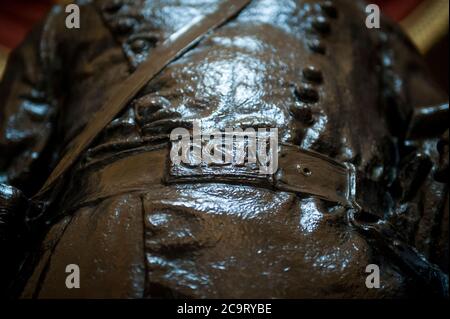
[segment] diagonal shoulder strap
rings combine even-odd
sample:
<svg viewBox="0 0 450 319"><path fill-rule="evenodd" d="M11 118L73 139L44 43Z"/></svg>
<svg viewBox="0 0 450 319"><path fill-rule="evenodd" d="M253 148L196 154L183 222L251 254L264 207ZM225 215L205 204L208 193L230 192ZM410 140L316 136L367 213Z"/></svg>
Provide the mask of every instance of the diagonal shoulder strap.
<svg viewBox="0 0 450 319"><path fill-rule="evenodd" d="M32 199L39 198L44 195L79 157L80 155L103 129L110 123L139 91L171 62L175 59L179 57L194 45L198 43L208 32L220 26L227 21L235 16L252 1L250 0L225 0L219 6L216 11L193 21L188 25L172 35L151 53L146 61L139 66L136 71L127 78L117 91L113 93L93 116L91 120L83 131L71 142L60 160L41 189Z"/></svg>

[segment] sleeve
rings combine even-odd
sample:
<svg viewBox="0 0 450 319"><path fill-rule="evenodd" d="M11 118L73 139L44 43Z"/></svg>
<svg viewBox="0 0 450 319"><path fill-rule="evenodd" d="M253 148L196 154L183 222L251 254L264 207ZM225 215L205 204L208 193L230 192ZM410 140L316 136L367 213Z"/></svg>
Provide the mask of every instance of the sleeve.
<svg viewBox="0 0 450 319"><path fill-rule="evenodd" d="M18 48L11 52L2 81L0 83L0 257L0 297L5 293L5 289L14 277L24 256L28 229L25 224L26 214L30 206L30 201L26 198L36 191L51 168L51 158L55 151L51 139L55 132L55 119L64 91L61 85L61 75L59 71L61 64L61 54L57 52L60 28L54 28L56 22L61 26L61 10L55 7L42 24L38 25Z"/></svg>
<svg viewBox="0 0 450 319"><path fill-rule="evenodd" d="M388 69L387 80L389 90L388 106L394 125L401 129L401 133L397 135L400 143L399 156L399 163L396 182L392 188L399 200L399 204L391 220L411 245L427 258L431 262L438 265L444 272L448 273L448 179L446 175L448 171L448 141L447 135L449 110L448 101L448 96L433 79L421 57L415 50L403 50L408 41L402 40L399 33L393 32L389 44L391 57L397 57L398 63L389 63Z"/></svg>
<svg viewBox="0 0 450 319"><path fill-rule="evenodd" d="M35 191L50 168L50 156L47 148L54 129L54 122L59 102L62 97L58 69L61 64L56 53L57 45L55 38L55 30L51 27L55 16L50 14L44 23L34 29L20 46L11 53L5 71L3 79L0 84L0 183L8 184L20 188L27 195Z"/></svg>

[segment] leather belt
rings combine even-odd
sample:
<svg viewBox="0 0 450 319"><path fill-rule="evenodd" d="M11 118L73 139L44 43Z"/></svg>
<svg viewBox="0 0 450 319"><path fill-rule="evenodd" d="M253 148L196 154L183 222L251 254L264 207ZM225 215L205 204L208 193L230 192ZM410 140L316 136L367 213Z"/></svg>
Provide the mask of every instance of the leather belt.
<svg viewBox="0 0 450 319"><path fill-rule="evenodd" d="M322 199L341 204L347 207L358 207L355 200L356 190L356 173L353 165L349 163L341 163L318 153L302 149L296 146L288 144L279 144L278 169L275 174L261 174L256 164L241 165L237 166L230 163L222 165L200 164L196 166L188 165L182 163L176 164L169 160L169 165L165 180L166 183L186 183L219 182L247 184L270 188L276 190L312 195Z"/></svg>
<svg viewBox="0 0 450 319"><path fill-rule="evenodd" d="M92 200L96 200L121 193L132 191L144 191L159 185L167 185L185 183L225 183L247 185L281 191L310 195L351 208L358 208L355 198L356 194L356 173L353 165L339 162L318 153L305 150L290 144L279 144L278 170L273 174L260 174L256 164L250 164L236 165L232 164L216 165L204 165L192 166L181 163L175 165L170 158L170 148L163 145L152 150L144 149L113 161L107 159L106 164L98 166L93 169L83 169L76 172L69 193L72 197L69 201L76 205Z"/></svg>

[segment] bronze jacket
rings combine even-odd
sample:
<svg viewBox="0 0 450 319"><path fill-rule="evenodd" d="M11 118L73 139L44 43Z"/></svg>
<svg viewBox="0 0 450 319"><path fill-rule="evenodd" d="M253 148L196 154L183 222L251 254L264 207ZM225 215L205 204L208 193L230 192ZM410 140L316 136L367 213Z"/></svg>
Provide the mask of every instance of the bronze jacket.
<svg viewBox="0 0 450 319"><path fill-rule="evenodd" d="M393 23L382 17L381 29L366 29L363 1L295 1L255 0L234 19L210 34L203 41L167 67L142 90L116 119L110 123L66 176L53 203L41 215L39 231L27 226L23 197L33 195L43 183L69 142L81 131L95 112L159 43L197 17L214 11L220 1L155 1L102 0L80 1L81 29L66 29L64 8L56 5L46 18L11 55L0 89L0 173L2 208L1 240L15 243L4 248L7 264L9 295L27 297L292 297L366 298L412 296L431 293L444 294L448 269L448 132L441 115L448 111L447 96L433 83L416 49ZM164 152L170 130L200 118L205 128L250 127L278 128L280 142L315 151L340 162L352 163L363 177L360 199L364 209L354 216L347 207L308 195L291 193L243 183L227 183L219 176L208 181L166 185L163 180L168 160ZM78 264L83 274L81 288L69 290L65 285L67 264ZM365 268L376 263L381 270L381 288L367 289Z"/></svg>

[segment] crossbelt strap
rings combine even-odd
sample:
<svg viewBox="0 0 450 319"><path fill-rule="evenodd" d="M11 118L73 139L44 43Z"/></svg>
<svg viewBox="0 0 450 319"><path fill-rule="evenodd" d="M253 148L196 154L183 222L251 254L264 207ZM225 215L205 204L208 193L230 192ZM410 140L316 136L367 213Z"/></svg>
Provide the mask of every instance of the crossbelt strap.
<svg viewBox="0 0 450 319"><path fill-rule="evenodd" d="M250 0L225 0L220 5L216 11L199 19L194 21L171 36L154 50L148 57L146 61L140 65L134 73L129 76L119 88L105 102L99 110L95 113L82 132L71 142L60 160L41 189L32 199L38 199L48 191L55 183L79 157L82 153L96 137L120 112L139 91L171 62L179 57L194 45L198 43L208 32L218 27L236 15L252 1Z"/></svg>

